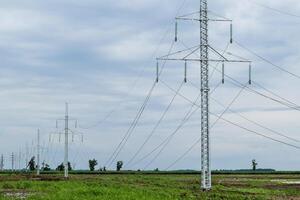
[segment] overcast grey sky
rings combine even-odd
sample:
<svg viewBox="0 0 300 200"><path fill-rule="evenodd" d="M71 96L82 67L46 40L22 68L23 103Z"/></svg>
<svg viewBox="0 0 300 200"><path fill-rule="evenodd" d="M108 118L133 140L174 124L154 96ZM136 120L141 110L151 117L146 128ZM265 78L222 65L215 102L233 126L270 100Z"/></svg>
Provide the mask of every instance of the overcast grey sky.
<svg viewBox="0 0 300 200"><path fill-rule="evenodd" d="M25 0L0 1L0 57L1 61L0 80L0 152L4 154L6 159L5 167L10 167L8 159L11 152L25 151L26 142L33 153L37 127L41 129L44 147L49 147L43 151L43 159L54 167L62 161L63 149L58 136L54 134L49 144L49 134L57 132L54 120L64 118L64 102L70 102L70 117L78 119L80 127L93 127L89 129L73 129L84 134L84 143L77 136L71 145L70 161L76 164L76 168L87 168L89 158L96 158L102 167L124 135L142 103L155 78L155 57L166 54L174 38L174 19L179 7L179 15L197 11L199 1L189 0L181 7L183 0L122 0L118 1L100 0ZM298 64L300 60L299 45L300 17L282 14L260 6L248 0L209 0L209 10L233 20L234 26L234 38L241 43L277 64L294 73L300 74ZM219 122L211 131L212 139L212 168L217 169L250 168L252 158L257 160L260 168L274 168L280 170L298 170L300 165L299 150L250 134L223 121ZM300 139L299 130L299 111L287 109L283 106L259 96L244 91L236 102L232 105L232 109L240 112L251 119L289 136ZM227 50L253 61L253 80L267 88L300 105L299 79L282 72L258 59L233 43ZM126 162L130 159L150 132L173 96L173 92L160 83L155 89L136 129L132 134L118 159ZM189 148L200 136L200 115L198 111L175 136L162 154L149 168L165 168ZM180 97L177 97L159 128L137 158L144 156L175 130L191 105ZM183 43L189 46L198 45L198 24L194 22L179 22L179 41L174 47L173 51L184 49ZM225 23L210 23L210 45L221 51L225 48L229 40L229 25ZM183 80L183 63L171 62L167 64L160 78L176 89ZM300 13L300 2L296 0L262 0L262 4L296 15ZM227 105L241 89L227 81L211 96ZM200 147L199 145L171 169L200 169ZM243 64L226 64L226 73L241 82L248 82L248 66ZM234 114L227 113L223 117L244 126L280 140L292 143L284 138L275 135L243 120ZM200 92L186 83L180 92L194 100ZM188 74L189 81L199 83L198 65L190 64ZM221 76L217 71L211 79L212 88L220 81ZM212 102L211 111L222 114L223 108ZM117 109L105 123L96 125L113 109ZM133 166L141 169L150 159ZM59 124L61 130L64 124ZM250 86L259 91L255 86Z"/></svg>

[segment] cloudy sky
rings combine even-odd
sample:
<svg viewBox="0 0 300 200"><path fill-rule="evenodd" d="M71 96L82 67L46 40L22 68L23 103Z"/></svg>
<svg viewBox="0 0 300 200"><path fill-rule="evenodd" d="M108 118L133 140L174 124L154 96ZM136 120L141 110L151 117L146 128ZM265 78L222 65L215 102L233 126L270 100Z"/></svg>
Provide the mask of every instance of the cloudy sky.
<svg viewBox="0 0 300 200"><path fill-rule="evenodd" d="M182 0L122 0L118 1L100 0L25 0L0 1L0 57L1 61L0 80L0 151L5 157L5 167L10 168L9 156L14 151L16 155L21 150L21 167L25 166L26 144L30 155L35 151L37 129L41 128L42 140L42 159L55 168L63 159L63 137L59 143L59 134L65 125L59 121L57 130L54 121L64 118L65 101L70 104L70 117L79 121L79 128L74 129L74 123L70 122L71 129L75 132L74 141L70 141L70 160L78 170L88 167L88 159L97 158L99 166L104 166L126 132L142 104L155 78L156 57L167 54L174 39L174 16L197 11L199 2L195 0L186 0L184 4ZM300 74L298 64L300 60L299 46L300 2L296 0L264 0L259 2L266 6L286 12L282 13L257 4L254 0L209 0L210 18L216 18L215 13L233 20L235 40L282 67L296 74ZM253 134L220 120L211 130L212 146L212 169L231 169L251 167L251 160L256 159L260 168L274 168L280 170L298 170L300 165L299 149L278 143ZM275 131L300 140L299 129L299 112L244 90L231 108L242 115ZM253 61L253 80L263 86L296 104L300 104L299 79L281 71L257 58L234 43L226 51ZM175 94L161 83L156 86L135 130L116 159L128 162L153 129ZM148 169L165 168L184 153L200 136L200 113L198 110L177 133L157 159ZM174 131L191 107L190 103L178 95L161 123L143 149L136 157L137 161L151 151ZM199 44L199 31L197 22L179 22L178 31L179 42L174 45L172 52ZM222 53L229 42L229 24L210 22L210 45ZM182 84L184 64L179 62L167 62L160 78L176 90ZM224 118L270 137L298 146L300 144L279 136L246 121L237 115L227 112ZM211 96L227 106L241 89L227 80L225 84L218 88ZM200 145L197 145L190 153L172 167L172 169L200 169ZM226 64L226 74L243 83L248 81L248 64ZM188 81L199 85L199 66L191 62L188 66ZM197 98L199 91L188 83L182 87L180 92L192 100ZM145 167L155 155L155 153L131 167L136 169ZM215 87L221 80L221 75L216 71L211 78L211 88ZM221 114L225 108L211 101L211 112ZM257 85L248 86L265 94ZM212 115L212 123L217 119ZM100 123L109 114L105 122Z"/></svg>

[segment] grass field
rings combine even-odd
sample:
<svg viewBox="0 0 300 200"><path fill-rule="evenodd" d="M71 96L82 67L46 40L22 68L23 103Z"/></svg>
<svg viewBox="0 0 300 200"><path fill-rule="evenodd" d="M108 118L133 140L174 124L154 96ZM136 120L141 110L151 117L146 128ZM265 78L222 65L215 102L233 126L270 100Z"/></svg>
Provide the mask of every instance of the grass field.
<svg viewBox="0 0 300 200"><path fill-rule="evenodd" d="M212 191L208 192L200 192L200 184L199 175L171 175L173 174L166 175L150 174L146 175L138 174L123 174L89 175L71 175L69 180L62 179L60 175L43 175L39 177L28 175L12 175L4 174L0 176L0 199L28 199L77 200L91 199L112 200L121 200L125 199L130 200L140 200L147 199L151 200L202 199L223 199L234 200L251 199L300 200L300 175L231 175L213 175L213 182L214 186Z"/></svg>

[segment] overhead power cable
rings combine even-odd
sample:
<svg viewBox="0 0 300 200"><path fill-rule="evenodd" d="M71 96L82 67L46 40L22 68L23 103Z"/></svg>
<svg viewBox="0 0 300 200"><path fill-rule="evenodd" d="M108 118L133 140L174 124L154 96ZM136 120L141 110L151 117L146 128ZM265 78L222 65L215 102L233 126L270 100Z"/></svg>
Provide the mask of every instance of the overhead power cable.
<svg viewBox="0 0 300 200"><path fill-rule="evenodd" d="M292 104L288 102L284 101L271 97L268 95L262 93L248 86L246 86L246 90L252 93L263 97L269 100L273 101L282 105L288 108L298 111L300 111L300 107L294 104L294 103ZM243 84L230 76L226 74L224 74L225 77L231 80L230 82L234 85L238 87L243 87ZM222 72L220 70L213 66L210 67L216 68L215 69L216 71L222 74Z"/></svg>
<svg viewBox="0 0 300 200"><path fill-rule="evenodd" d="M222 117L219 118L226 122L246 131L254 134L265 138L273 141L279 143L284 144L284 145L292 147L297 149L300 150L300 147L299 146L288 143L274 138L263 134L252 130L243 126L239 125L239 124L226 119ZM210 112L210 114L216 117L218 117L220 116L214 113Z"/></svg>
<svg viewBox="0 0 300 200"><path fill-rule="evenodd" d="M281 144L298 149L300 150L300 147L296 145L291 144L287 142L279 140L274 138L250 129L229 120L224 118L220 115L210 112L211 115L215 116L215 117L224 121L239 128L244 130L248 132L265 138ZM196 107L201 108L201 106L195 103L187 97L179 93L178 95L182 97L184 99L189 102L193 105L198 106ZM169 86L168 88L172 91L174 92L174 90L173 88ZM193 148L189 148L190 151ZM196 144L196 143L192 145L195 146ZM185 154L187 154L186 152Z"/></svg>
<svg viewBox="0 0 300 200"><path fill-rule="evenodd" d="M79 128L84 129L89 129L94 128L100 125L101 125L109 119L118 109L126 100L130 93L136 86L138 82L145 70L145 68L142 68L138 74L132 85L126 94L126 95L121 98L122 100L111 110L104 116L104 118L92 125L88 126L83 126L79 125ZM150 58L152 58L156 55L160 48L163 41L166 37L169 32L170 32L171 28L172 27L168 24L166 29L163 33L163 35L158 44L156 48ZM178 15L184 6L186 4L187 0L183 0L176 10L176 16Z"/></svg>
<svg viewBox="0 0 300 200"><path fill-rule="evenodd" d="M285 11L281 9L279 9L272 7L269 6L261 3L259 3L256 1L249 0L249 2L250 2L256 5L261 7L275 12L280 14L292 17L299 18L300 18L300 15L293 14L289 12Z"/></svg>
<svg viewBox="0 0 300 200"><path fill-rule="evenodd" d="M194 114L195 113L199 110L199 107L193 110L193 109L198 101L201 95L200 93L195 100L193 106L192 104L190 108L188 111L185 115L181 122L171 134L164 140L151 151L141 158L136 162L131 166L133 166L141 162L150 156L155 152L167 142L178 133L178 132L185 124ZM212 95L221 84L217 84L214 89L210 92L210 95ZM162 80L160 82L170 89L168 85ZM177 91L175 90L174 90L175 92Z"/></svg>
<svg viewBox="0 0 300 200"><path fill-rule="evenodd" d="M264 87L260 84L254 81L252 81L253 84L258 87L275 96L279 98L284 101L288 102L289 103L295 107L299 107L300 109L300 106L293 102L285 98L274 92L270 90L265 87Z"/></svg>
<svg viewBox="0 0 300 200"><path fill-rule="evenodd" d="M193 150L196 146L198 144L201 142L201 138L200 138L194 143L193 144L193 145L178 158L167 167L164 171L166 171L173 167L174 166L179 162Z"/></svg>
<svg viewBox="0 0 300 200"><path fill-rule="evenodd" d="M244 86L233 99L227 107L216 121L212 124L210 128L212 129L217 123L221 118L221 116L223 116L234 103L239 97L245 88ZM170 138L164 145L161 149L156 155L145 167L145 169L149 167L159 156L167 146L171 140L173 138ZM170 86L169 88L171 88Z"/></svg>
<svg viewBox="0 0 300 200"><path fill-rule="evenodd" d="M137 125L142 114L143 113L146 106L154 89L156 85L156 82L154 82L146 98L143 103L134 119L130 125L127 131L119 144L110 157L107 161L105 165L106 166L110 167L111 165L115 160L125 145L125 144L129 138L133 131Z"/></svg>
<svg viewBox="0 0 300 200"><path fill-rule="evenodd" d="M194 149L197 144L201 142L201 138L199 138L192 146L177 159L168 166L165 170L166 171L173 167L175 165L181 160L191 151L193 150L191 149ZM230 104L226 107L227 106L224 106L225 110L222 113L213 124L211 128L215 126L216 124L220 119L220 117L222 117L229 109L230 111L230 108L237 99L241 94L245 88L244 86L240 91L233 99ZM211 96L210 98L212 98Z"/></svg>
<svg viewBox="0 0 300 200"><path fill-rule="evenodd" d="M128 162L126 162L126 165L132 164L131 163L138 155L148 142L151 138L161 123L165 117L167 113L171 107L174 101L177 96L178 93L181 89L184 83L185 82L182 82L176 93L175 93L170 102L162 114L160 118L155 125L148 136L142 144L138 149L136 152Z"/></svg>
<svg viewBox="0 0 300 200"><path fill-rule="evenodd" d="M170 138L174 136L185 124L193 115L195 112L199 110L199 108L194 109L195 106L193 105L191 105L190 109L188 111L185 115L181 122L171 134L164 140L151 151L137 161L131 166L133 166L143 161L153 154L155 152L166 143L169 139ZM199 100L200 96L199 94L198 96L194 102L196 103Z"/></svg>
<svg viewBox="0 0 300 200"><path fill-rule="evenodd" d="M201 107L200 105L196 104L191 100L185 96L180 93L178 95L180 96L184 99L192 104L198 106L196 107ZM272 138L273 142L274 141L278 141L276 142L280 141L280 143L284 144L288 144L288 146L295 147L299 148L300 150L300 147L299 147L295 145L290 144L282 141L278 140ZM219 117L224 121L225 121L223 118L218 115L217 115L213 113L212 113L214 116ZM243 127L243 129L249 130L251 129L248 129L242 126L238 126L239 128ZM270 138L272 137L267 136L264 138ZM169 85L169 87L173 92L173 90ZM236 123L232 122L231 122L234 125ZM254 131L250 130L252 131L250 132L256 132ZM230 122L229 120L227 120L228 123L228 121ZM261 135L263 135L262 133Z"/></svg>
<svg viewBox="0 0 300 200"><path fill-rule="evenodd" d="M127 162L127 165L130 165L131 163L141 151L143 149L147 142L148 142L155 132L157 128L160 124L166 113L169 109L174 100L177 95L176 93L170 104L166 109L166 110L163 114L162 116L153 129L150 133L150 135L149 135L141 146L131 159ZM215 92L215 90L223 83L221 82L218 84L217 84L211 92L211 94ZM197 47L197 46L190 48L182 42L182 43L188 50L192 50L193 48ZM229 43L226 47L226 49L222 52L225 53L229 46ZM191 52L190 54L196 53L194 52L196 51L191 51ZM218 66L219 62L218 64L215 66ZM210 75L213 76L213 74Z"/></svg>
<svg viewBox="0 0 300 200"><path fill-rule="evenodd" d="M286 135L286 134L281 133L257 122L254 120L249 119L251 118L246 117L240 113L233 110L229 108L226 109L230 111L230 112L236 115L237 115L243 119L259 127L271 132L276 135L278 135L285 138L290 140L291 141L295 142L300 143L300 140ZM209 97L216 103L224 108L226 108L226 106L222 103L216 99L212 97ZM189 82L194 88L198 90L199 88L193 83L189 81ZM245 86L241 88L245 88L247 86Z"/></svg>
<svg viewBox="0 0 300 200"><path fill-rule="evenodd" d="M156 79L153 83L152 87L149 92L144 102L133 121L130 126L129 128L123 137L121 141L113 152L112 154L107 161L105 165L106 166L110 167L115 160L118 156L124 147L128 140L131 135L135 129L144 110L157 83ZM160 77L165 67L167 60L165 60L159 72L158 77ZM173 41L169 49L168 53L170 53L172 50L174 46L175 42Z"/></svg>
<svg viewBox="0 0 300 200"><path fill-rule="evenodd" d="M300 111L300 106L290 101L285 98L280 96L269 90L267 91L280 99L284 101L281 101L279 100L263 94L247 86L246 85L246 89L251 92L255 94L259 95L270 100L274 101L287 107L295 110ZM298 78L300 78L300 76L299 76L288 71L281 67L274 64L273 63L254 52L249 49L246 48L245 50L246 50L268 63L294 76ZM241 87L244 85L226 74L223 75L235 82L234 85ZM217 71L222 74L222 72L216 68L218 67L216 66L210 66L213 67L213 71L212 75L215 71ZM229 46L228 44L223 52L223 56L225 54ZM239 44L241 48L245 48L240 43L236 42L235 42L238 46ZM185 46L186 46L183 42L182 44ZM199 54L195 53L193 54L197 55ZM265 87L264 90L266 90ZM231 54L233 55L232 52Z"/></svg>
<svg viewBox="0 0 300 200"><path fill-rule="evenodd" d="M87 126L79 126L79 128L84 129L89 129L94 128L101 125L109 119L112 115L113 114L117 111L122 104L127 101L127 99L133 89L134 88L135 88L137 84L145 70L145 68L142 68L142 69L137 76L132 85L125 95L120 99L122 99L112 110L107 113L103 119L93 125ZM170 27L168 27L168 28L163 35L163 36L160 41L157 47L153 53L151 57L152 58L155 56L159 49L163 41L168 33L169 31L170 33Z"/></svg>
<svg viewBox="0 0 300 200"><path fill-rule="evenodd" d="M260 59L276 68L296 78L300 79L300 76L299 75L292 72L286 69L285 68L273 63L273 62L262 56L250 49L246 47L239 42L238 43L235 39L235 44L236 44L243 49L247 51Z"/></svg>
<svg viewBox="0 0 300 200"><path fill-rule="evenodd" d="M247 121L253 124L254 124L259 127L271 132L272 133L276 135L278 135L285 138L290 140L291 141L295 142L300 143L300 140L297 139L286 135L286 134L281 133L270 128L264 125L262 125L262 124L250 119L241 114L230 109L229 110L230 112L237 115ZM221 106L224 107L224 104L223 104L219 101L213 98L210 98L214 101Z"/></svg>

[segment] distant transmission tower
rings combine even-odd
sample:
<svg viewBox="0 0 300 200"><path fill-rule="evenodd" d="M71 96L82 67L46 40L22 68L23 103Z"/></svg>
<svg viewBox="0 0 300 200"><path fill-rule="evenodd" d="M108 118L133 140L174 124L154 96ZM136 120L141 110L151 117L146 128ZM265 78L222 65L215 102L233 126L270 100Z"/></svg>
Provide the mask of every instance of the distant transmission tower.
<svg viewBox="0 0 300 200"><path fill-rule="evenodd" d="M14 171L14 167L15 157L13 152L11 155L11 170Z"/></svg>
<svg viewBox="0 0 300 200"><path fill-rule="evenodd" d="M0 165L0 170L3 171L4 169L4 158L3 154L1 154Z"/></svg>
<svg viewBox="0 0 300 200"><path fill-rule="evenodd" d="M28 166L29 160L28 156L29 158L29 149L27 141L26 144L26 148L25 146L26 150L25 161L25 170L28 171Z"/></svg>
<svg viewBox="0 0 300 200"><path fill-rule="evenodd" d="M78 123L76 119L71 119L69 118L69 114L68 103L66 103L65 106L65 118L63 119L58 119L56 122L56 128L58 128L58 121L64 121L65 125L64 130L65 137L64 154L64 177L67 178L68 178L68 174L69 172L68 168L69 158L69 133L70 135L69 131L73 134L75 133L73 131L69 129L69 121L75 121L75 128L77 128L77 123ZM73 140L73 135L72 138Z"/></svg>
<svg viewBox="0 0 300 200"><path fill-rule="evenodd" d="M38 129L37 132L37 175L40 175L40 129Z"/></svg>
<svg viewBox="0 0 300 200"><path fill-rule="evenodd" d="M211 176L210 149L210 137L209 102L209 93L210 89L209 84L209 67L211 62L223 63L222 68L222 83L224 83L224 62L237 63L249 63L249 84L251 84L251 62L247 60L229 60L216 50L209 45L208 36L208 21L221 22L230 22L230 43L234 42L233 41L232 36L232 21L225 18L219 19L208 19L208 0L200 0L200 11L185 15L176 17L175 32L175 42L179 41L178 40L178 24L177 20L185 20L198 21L200 24L200 43L198 46L186 49L185 50L173 53L157 58L157 81L159 81L159 61L182 61L185 63L185 67L184 82L187 82L187 62L200 62L201 96L201 188L206 191L206 190L210 190L212 185ZM212 51L217 57L217 59L209 59L209 51ZM187 52L187 54L179 58L178 59L178 54L183 52ZM197 54L197 58L191 58L195 53ZM196 13L200 15L196 17L193 17ZM195 52L199 50L200 56ZM173 58L175 54L177 57Z"/></svg>
<svg viewBox="0 0 300 200"><path fill-rule="evenodd" d="M21 154L21 150L19 150L18 157L18 170L21 170L21 161L22 155Z"/></svg>

